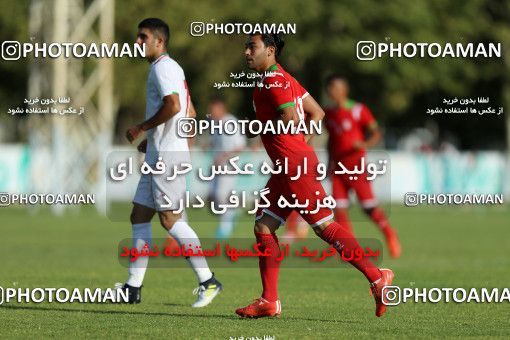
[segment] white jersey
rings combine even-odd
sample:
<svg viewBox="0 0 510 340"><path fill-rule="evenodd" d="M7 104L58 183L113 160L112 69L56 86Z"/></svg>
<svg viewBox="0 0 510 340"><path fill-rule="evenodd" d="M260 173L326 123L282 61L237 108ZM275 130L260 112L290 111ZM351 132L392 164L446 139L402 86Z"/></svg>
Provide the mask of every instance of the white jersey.
<svg viewBox="0 0 510 340"><path fill-rule="evenodd" d="M145 159L148 163L153 164L157 162L159 156L166 158L164 154L172 155L182 161L188 161L189 155L188 142L186 138L179 137L177 130L177 123L179 119L187 116L189 104L189 93L183 70L177 62L168 56L168 54L164 54L154 61L151 65L147 83L146 104L146 108L145 119L151 119L163 105L163 98L168 95L175 94L179 95L180 106L181 110L166 122L154 128L147 131L147 150Z"/></svg>

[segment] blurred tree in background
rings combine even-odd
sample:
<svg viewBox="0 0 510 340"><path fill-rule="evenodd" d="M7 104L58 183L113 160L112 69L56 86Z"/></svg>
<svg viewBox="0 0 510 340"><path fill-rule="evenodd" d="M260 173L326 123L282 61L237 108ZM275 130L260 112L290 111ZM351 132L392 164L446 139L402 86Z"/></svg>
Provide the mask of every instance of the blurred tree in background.
<svg viewBox="0 0 510 340"><path fill-rule="evenodd" d="M241 117L252 113L251 89L214 89L214 82L230 81L229 72L246 71L243 55L245 36L211 34L201 37L190 36L190 22L238 22L297 23L297 34L287 36L281 63L322 103L327 104L323 81L330 72L340 72L349 78L353 99L367 103L385 129L390 148L395 139L413 128L422 126L431 120L436 122L442 136L452 135L459 141L461 149L505 149L505 128L507 113L501 116L445 115L430 117L425 110L441 105L444 97L490 97L491 107L503 106L510 111L510 75L509 48L505 45L510 39L510 2L502 0L450 0L414 1L396 0L389 2L370 0L349 1L299 0L285 2L263 1L195 1L191 2L150 0L128 2L117 0L115 18L116 42L131 42L135 40L138 22L147 17L159 17L168 22L171 30L169 52L183 67L190 86L192 98L201 117L205 116L208 99L219 93L227 99L233 113ZM421 42L454 43L502 42L504 51L501 59L437 58L393 58L385 57L371 61L359 61L356 57L356 43L362 39L378 42ZM119 109L116 130L116 142L122 142L123 132L129 124L143 119L145 106L145 83L149 65L144 61L124 58L115 60L115 86ZM3 141L24 141L28 132L19 128L21 120L7 115L7 108L22 102L25 97L27 77L27 62L1 62L0 67L0 122L4 127ZM0 35L3 40L29 41L27 23L29 2L0 0Z"/></svg>

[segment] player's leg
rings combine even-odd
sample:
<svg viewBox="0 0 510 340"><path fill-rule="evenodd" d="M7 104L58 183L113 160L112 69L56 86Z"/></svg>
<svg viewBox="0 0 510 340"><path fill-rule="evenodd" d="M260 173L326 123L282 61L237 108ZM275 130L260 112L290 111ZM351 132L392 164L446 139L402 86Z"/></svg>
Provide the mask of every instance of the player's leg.
<svg viewBox="0 0 510 340"><path fill-rule="evenodd" d="M280 251L278 239L275 232L279 227L282 222L275 216L271 216L264 212L263 216L256 220L254 228L257 243L262 244L259 248L262 253L269 248L270 250L271 256L263 256L259 258L259 266L263 289L261 296L269 302L274 302L278 300L278 278L280 265L280 261L277 260Z"/></svg>
<svg viewBox="0 0 510 340"><path fill-rule="evenodd" d="M180 246L184 244L187 248L191 244L192 249L194 250L201 246L200 240L195 232L187 222L182 218L182 214L176 214L172 211L166 210L168 211L158 211L159 218L162 226L166 229L168 234L176 240ZM194 256L187 259L195 273L199 283L209 280L213 276L207 264L205 257Z"/></svg>
<svg viewBox="0 0 510 340"><path fill-rule="evenodd" d="M399 240L397 231L393 228L391 226L383 210L378 206L373 207L363 207L365 214L370 217L370 218L381 231L384 234L390 255L393 258L399 258L401 254L401 245Z"/></svg>
<svg viewBox="0 0 510 340"><path fill-rule="evenodd" d="M291 240L296 237L297 231L298 218L299 214L297 212L293 211L289 216L286 221L285 226L285 233L284 237L287 239Z"/></svg>
<svg viewBox="0 0 510 340"><path fill-rule="evenodd" d="M283 237L287 243L292 243L296 239L304 239L308 236L309 228L308 224L301 216L297 211L293 211L286 220L285 225L285 233Z"/></svg>
<svg viewBox="0 0 510 340"><path fill-rule="evenodd" d="M201 244L197 235L188 223L181 213L174 213L174 210L179 209L186 192L186 180L185 176L181 175L170 181L167 178L167 173L162 176L154 176L152 183L152 191L153 197L161 224L170 236L181 246L195 250L201 248ZM198 283L198 287L194 290L194 294L198 294L198 298L191 307L203 307L209 304L217 295L223 287L210 270L204 256L192 256L185 258L196 275ZM172 159L166 160L171 164L179 164L179 158L184 156L181 154L175 154ZM168 207L168 201L176 203L175 207L171 205ZM187 160L180 159L181 163Z"/></svg>
<svg viewBox="0 0 510 340"><path fill-rule="evenodd" d="M218 228L216 232L216 237L222 239L226 239L230 237L233 232L235 224L236 219L239 211L236 209L227 209L224 214L219 215L219 224Z"/></svg>
<svg viewBox="0 0 510 340"><path fill-rule="evenodd" d="M296 199L300 202L307 200L309 201L308 211L318 211L313 214L303 212L302 216L312 227L317 235L340 252L343 250L352 252L361 247L350 229L334 220L334 213L329 209L322 207L318 209L318 202L327 196L322 185L314 176L304 176L300 178L299 183L289 182L291 191L296 195ZM355 258L349 262L362 272L371 283L379 279L381 276L379 269L365 257L360 260Z"/></svg>
<svg viewBox="0 0 510 340"><path fill-rule="evenodd" d="M351 222L349 218L348 212L349 204L349 188L348 184L341 175L332 174L330 177L332 184L332 195L336 202L336 206L334 210L335 220L343 226L348 229L353 233Z"/></svg>
<svg viewBox="0 0 510 340"><path fill-rule="evenodd" d="M233 190L235 190L235 184L237 177L229 175L219 175L214 178L215 182L214 188L213 195L215 202L220 203L228 203ZM238 214L238 209L227 209L224 214L219 215L219 225L216 232L216 237L221 239L225 239L230 237L234 229L235 221Z"/></svg>
<svg viewBox="0 0 510 340"><path fill-rule="evenodd" d="M386 241L391 257L396 258L400 257L401 251L401 247L396 230L391 226L383 210L379 206L374 194L370 183L366 178L366 174L357 180L353 185L355 192L364 212L374 223L383 234L385 237Z"/></svg>
<svg viewBox="0 0 510 340"><path fill-rule="evenodd" d="M132 229L133 247L136 247L140 252L144 246L150 247L152 242L152 231L151 220L155 213L155 209L134 202L130 218ZM126 282L127 285L138 288L142 286L143 281L148 264L149 258L150 257L142 256L135 261L130 263L128 273L128 278Z"/></svg>
<svg viewBox="0 0 510 340"><path fill-rule="evenodd" d="M315 214L302 214L303 218L310 224L318 236L332 246L341 254L342 251L352 253L361 247L352 232L347 228L334 221L332 210L325 208L320 208ZM393 277L391 270L377 268L368 257L354 258L347 261L366 276L375 295L376 305L376 315L381 316L384 312L386 307L382 302L382 287L391 284ZM321 184L313 177L305 177L300 178L300 184L291 184L291 190L296 194L298 201L309 200L309 211L316 211L318 202L327 196Z"/></svg>
<svg viewBox="0 0 510 340"><path fill-rule="evenodd" d="M254 228L254 232L256 237L256 242L260 244L259 249L263 254L267 249L269 256L259 256L259 268L263 289L261 297L251 304L245 307L237 309L236 313L242 317L254 318L272 316L279 316L281 312L281 304L278 298L278 280L280 264L278 258L280 254L280 249L278 239L275 233L281 224L283 224L292 210L280 208L277 203L280 195L289 192L284 180L281 177L272 175L265 187L270 190L265 197L270 204L269 208L261 209L257 212Z"/></svg>
<svg viewBox="0 0 510 340"><path fill-rule="evenodd" d="M265 208L263 213L257 217L254 229L257 243L260 244L259 249L262 254L269 249L269 256L259 256L259 267L263 290L261 296L251 304L245 307L237 309L236 312L239 316L248 318L271 317L278 317L281 312L281 304L278 298L278 280L280 265L278 258L280 254L280 249L278 239L275 233L278 228L285 220Z"/></svg>
<svg viewBox="0 0 510 340"><path fill-rule="evenodd" d="M394 274L390 269L382 268L378 268L365 256L360 259L354 258L348 262L364 274L370 284L370 288L376 303L376 316L379 317L383 315L387 306L383 304L382 300L383 288L392 284ZM340 253L343 251L352 252L360 246L354 235L348 230L330 218L329 220L316 225L312 228L318 236L331 245Z"/></svg>
<svg viewBox="0 0 510 340"><path fill-rule="evenodd" d="M132 246L141 251L145 245L151 247L152 237L152 231L151 220L155 214L154 203L151 190L151 178L147 175L142 175L138 184L135 196L133 200L133 205L130 217L130 221L132 225L132 237L133 241ZM120 283L116 284L116 288L124 289L128 290L129 303L137 303L141 302L141 290L143 281L146 271L148 265L149 257L140 257L135 261L129 263L128 272L128 278L125 284Z"/></svg>
<svg viewBox="0 0 510 340"><path fill-rule="evenodd" d="M193 256L185 258L197 277L198 288L193 292L199 296L197 300L191 307L204 307L212 301L222 289L221 283L216 279L214 275L210 270L205 256ZM182 214L176 214L172 211L167 210L165 211L158 211L159 218L162 226L167 230L168 234L178 242L181 247L184 243L185 248L197 249L201 248L201 244L197 235L184 218L182 218Z"/></svg>
<svg viewBox="0 0 510 340"><path fill-rule="evenodd" d="M353 252L357 249L361 247L352 232L333 220L332 217L326 217L326 220L321 220L312 225L313 230L318 236L336 249L340 253L343 251L349 253ZM368 258L364 257L360 259L354 259L347 261L364 274L368 281L372 283L378 280L382 276L379 270Z"/></svg>

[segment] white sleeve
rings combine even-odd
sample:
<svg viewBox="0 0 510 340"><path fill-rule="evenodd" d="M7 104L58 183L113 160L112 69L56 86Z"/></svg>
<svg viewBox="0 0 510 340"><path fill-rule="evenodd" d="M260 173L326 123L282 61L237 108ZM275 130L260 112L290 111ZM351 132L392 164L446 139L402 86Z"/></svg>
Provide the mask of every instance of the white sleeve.
<svg viewBox="0 0 510 340"><path fill-rule="evenodd" d="M178 85L181 80L178 78L178 73L174 71L169 67L165 67L165 63L157 66L155 72L156 77L156 81L159 94L161 99L171 94L179 94L179 87Z"/></svg>

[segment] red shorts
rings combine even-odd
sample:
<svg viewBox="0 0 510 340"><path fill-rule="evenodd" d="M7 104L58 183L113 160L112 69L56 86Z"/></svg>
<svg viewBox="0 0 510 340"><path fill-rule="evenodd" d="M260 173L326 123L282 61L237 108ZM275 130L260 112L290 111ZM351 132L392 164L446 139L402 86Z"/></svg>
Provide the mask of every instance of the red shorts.
<svg viewBox="0 0 510 340"><path fill-rule="evenodd" d="M363 208L371 208L375 207L379 204L376 199L371 186L371 182L367 180L367 174L365 173L356 175L358 179L350 179L354 175L344 174L336 174L332 173L330 177L332 184L332 194L336 201L336 206L339 208L347 208L349 205L349 190L354 190L358 200ZM340 160L349 170L360 164L361 157L348 157Z"/></svg>
<svg viewBox="0 0 510 340"><path fill-rule="evenodd" d="M335 217L331 209L322 207L316 212L312 214L305 211L314 211L317 207L317 200L321 200L326 197L326 193L321 183L317 180L315 176L303 176L293 182L289 177L278 175L272 175L264 188L270 189L265 196L270 204L268 208L261 208L257 211L256 220L260 219L264 213L278 220L283 224L292 211L296 210L302 216L305 221L313 227L317 226ZM278 201L282 195L290 202L294 202L297 198L298 202L303 202L309 199L309 204L304 211L287 207L283 208L279 208ZM261 199L260 203L265 203Z"/></svg>

